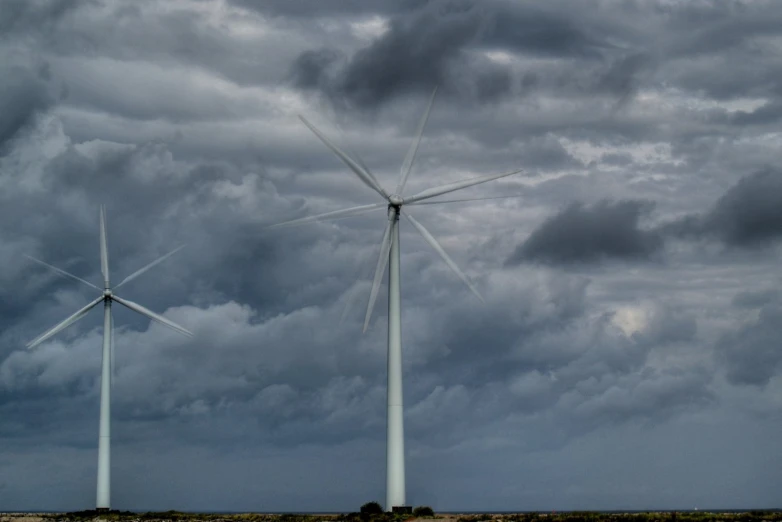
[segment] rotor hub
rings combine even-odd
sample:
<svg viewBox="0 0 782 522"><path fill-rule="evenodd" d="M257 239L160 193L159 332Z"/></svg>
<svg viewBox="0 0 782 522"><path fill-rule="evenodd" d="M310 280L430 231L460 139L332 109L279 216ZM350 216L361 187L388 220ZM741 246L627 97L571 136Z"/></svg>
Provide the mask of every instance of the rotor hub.
<svg viewBox="0 0 782 522"><path fill-rule="evenodd" d="M393 194L389 196L388 200L391 205L399 207L400 206L404 203L404 201L401 195L397 194Z"/></svg>
<svg viewBox="0 0 782 522"><path fill-rule="evenodd" d="M104 299L105 298L111 298L112 296L113 295L111 290L109 289L105 289L103 292Z"/></svg>

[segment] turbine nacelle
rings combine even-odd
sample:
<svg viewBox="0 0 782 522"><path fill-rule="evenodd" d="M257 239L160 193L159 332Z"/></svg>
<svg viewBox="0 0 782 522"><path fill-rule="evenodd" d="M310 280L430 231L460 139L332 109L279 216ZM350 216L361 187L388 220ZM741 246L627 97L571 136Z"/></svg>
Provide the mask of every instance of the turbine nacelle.
<svg viewBox="0 0 782 522"><path fill-rule="evenodd" d="M436 93L435 89L424 114L419 123L415 138L403 162L396 188L390 192L385 190L370 170L360 159L352 157L342 150L303 116L299 116L302 122L367 186L383 198L383 203L368 204L278 223L271 227L290 226L330 219L335 219L364 214L387 206L388 222L381 244L380 255L373 280L363 330L367 329L379 287L387 265L392 239L401 215L405 216L417 231L476 297L483 302L483 298L469 279L446 253L430 232L406 210L411 206L434 203L446 203L447 201L426 201L432 198L521 172L521 170L466 179L427 189L407 197L402 196L414 162ZM403 211L403 206L408 207Z"/></svg>
<svg viewBox="0 0 782 522"><path fill-rule="evenodd" d="M109 281L109 261L107 241L106 218L105 206L101 205L100 210L100 242L101 270L104 281L104 288L102 289L95 285L66 271L30 256L24 256L35 262L99 291L100 295L89 304L57 325L27 344L27 348L33 348L84 317L91 309L103 301L108 305L113 301L187 336L193 336L190 331L138 304L115 295ZM132 280L163 261L184 247L182 245L131 274L114 287L115 289Z"/></svg>

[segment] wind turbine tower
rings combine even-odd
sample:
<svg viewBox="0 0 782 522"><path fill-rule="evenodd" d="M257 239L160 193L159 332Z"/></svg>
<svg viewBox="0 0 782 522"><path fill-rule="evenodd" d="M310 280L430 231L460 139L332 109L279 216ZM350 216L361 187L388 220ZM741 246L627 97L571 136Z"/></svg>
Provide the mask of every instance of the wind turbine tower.
<svg viewBox="0 0 782 522"><path fill-rule="evenodd" d="M100 250L101 270L103 277L103 289L66 271L29 256L24 256L63 275L80 282L100 292L99 296L81 309L27 344L27 348L33 348L83 318L93 308L102 302L104 306L104 315L99 433L96 508L102 510L110 510L110 436L111 384L113 369L113 322L111 309L113 301L187 336L193 335L190 331L136 303L119 297L113 291L142 274L180 250L183 246L179 247L126 277L112 289L110 282L105 206L101 205L100 212Z"/></svg>

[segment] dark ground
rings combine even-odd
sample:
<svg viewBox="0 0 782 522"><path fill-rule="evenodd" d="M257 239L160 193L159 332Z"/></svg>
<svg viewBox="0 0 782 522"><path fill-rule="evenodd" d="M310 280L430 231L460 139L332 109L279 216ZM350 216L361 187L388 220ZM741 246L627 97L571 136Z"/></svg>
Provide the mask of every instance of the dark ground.
<svg viewBox="0 0 782 522"><path fill-rule="evenodd" d="M98 519L113 522L532 522L536 521L555 522L598 521L615 522L701 522L782 521L782 511L754 511L723 513L702 511L694 512L618 512L606 513L581 511L583 512L496 514L440 514L433 517L415 517L408 515L377 514L371 515L357 513L339 514L264 514L255 513L235 514L209 514L187 513L173 511L163 512L136 513L115 511L99 513L95 511L88 511L65 513L10 513L0 514L0 522L84 522Z"/></svg>

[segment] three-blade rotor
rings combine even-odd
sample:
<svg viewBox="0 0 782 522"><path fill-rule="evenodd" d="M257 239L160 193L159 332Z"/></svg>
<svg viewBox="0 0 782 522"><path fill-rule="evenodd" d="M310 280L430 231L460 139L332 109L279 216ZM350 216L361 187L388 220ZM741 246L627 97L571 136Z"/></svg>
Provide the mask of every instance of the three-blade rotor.
<svg viewBox="0 0 782 522"><path fill-rule="evenodd" d="M406 210L402 210L405 205L419 205L432 198L483 183L519 173L521 170L466 179L431 188L408 197L401 197L409 177L435 97L437 89L435 89L416 130L416 134L402 164L396 190L390 194L381 186L377 179L361 161L353 158L330 140L310 122L302 116L298 116L302 121L361 181L384 199L382 203L363 205L296 219L272 225L272 227L292 226L324 220L337 219L367 213L384 207L388 208L389 217L380 246L380 253L375 271L364 321L364 332L368 327L384 273L388 264L393 234L398 224L400 214L404 214L418 232L476 297L483 302L483 299L475 286L448 255L431 233Z"/></svg>
<svg viewBox="0 0 782 522"><path fill-rule="evenodd" d="M103 289L62 269L30 256L25 257L62 275L73 279L101 292L101 295L67 318L28 343L26 348L33 348L85 317L90 310L102 302L110 303L115 302L148 318L187 336L193 335L189 330L138 304L115 295L110 287L106 218L105 206L101 205L100 210L100 249L101 271L104 281ZM145 272L168 258L183 248L182 245L129 275L118 284L116 288L136 278Z"/></svg>

